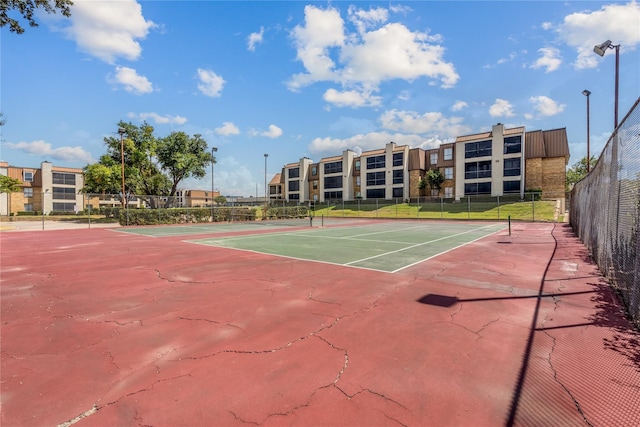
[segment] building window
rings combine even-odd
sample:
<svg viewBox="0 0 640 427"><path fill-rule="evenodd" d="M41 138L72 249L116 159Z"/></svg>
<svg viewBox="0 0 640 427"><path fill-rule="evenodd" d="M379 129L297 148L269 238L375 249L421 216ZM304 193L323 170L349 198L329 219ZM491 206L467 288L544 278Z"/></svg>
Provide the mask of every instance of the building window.
<svg viewBox="0 0 640 427"><path fill-rule="evenodd" d="M471 183L465 184L464 191L466 195L476 195L491 194L491 182L486 182L482 183Z"/></svg>
<svg viewBox="0 0 640 427"><path fill-rule="evenodd" d="M366 185L369 186L381 185L385 185L385 176L384 172L375 172L371 173L367 173Z"/></svg>
<svg viewBox="0 0 640 427"><path fill-rule="evenodd" d="M445 187L444 190L444 197L447 198L453 198L453 187Z"/></svg>
<svg viewBox="0 0 640 427"><path fill-rule="evenodd" d="M318 195L316 194L314 194L313 197L314 202L317 202L318 200Z"/></svg>
<svg viewBox="0 0 640 427"><path fill-rule="evenodd" d="M359 186L357 187L361 186L361 178L360 176L356 176L356 186Z"/></svg>
<svg viewBox="0 0 640 427"><path fill-rule="evenodd" d="M53 188L53 199L56 200L75 200L76 196L74 188L54 187Z"/></svg>
<svg viewBox="0 0 640 427"><path fill-rule="evenodd" d="M71 185L75 185L76 183L76 176L75 174L67 173L53 172L52 175L52 180L53 184Z"/></svg>
<svg viewBox="0 0 640 427"><path fill-rule="evenodd" d="M299 176L299 168L293 168L288 170L288 178L298 178Z"/></svg>
<svg viewBox="0 0 640 427"><path fill-rule="evenodd" d="M360 167L361 163L360 160L355 160L355 169L356 171L360 171Z"/></svg>
<svg viewBox="0 0 640 427"><path fill-rule="evenodd" d="M312 186L314 190L318 188L318 182L319 181L315 180L313 181L312 182Z"/></svg>
<svg viewBox="0 0 640 427"><path fill-rule="evenodd" d="M403 162L404 154L402 153L394 153L393 156L393 166L403 166Z"/></svg>
<svg viewBox="0 0 640 427"><path fill-rule="evenodd" d="M503 181L503 192L506 193L519 193L520 191L521 181L517 180L518 181Z"/></svg>
<svg viewBox="0 0 640 427"><path fill-rule="evenodd" d="M451 167L444 169L444 175L445 179L453 179L453 168Z"/></svg>
<svg viewBox="0 0 640 427"><path fill-rule="evenodd" d="M403 184L404 182L404 171L402 170L393 170L393 184Z"/></svg>
<svg viewBox="0 0 640 427"><path fill-rule="evenodd" d="M343 178L342 176L333 176L329 177L325 177L324 180L324 189L342 188Z"/></svg>
<svg viewBox="0 0 640 427"><path fill-rule="evenodd" d="M343 169L342 166L342 161L338 161L338 162L325 163L324 166L324 173L327 174L341 173Z"/></svg>
<svg viewBox="0 0 640 427"><path fill-rule="evenodd" d="M300 182L296 180L297 181L289 181L288 184L288 190L291 191L299 191L300 189Z"/></svg>
<svg viewBox="0 0 640 427"><path fill-rule="evenodd" d="M300 195L297 193L293 194L290 194L289 197L290 200L298 200L300 199Z"/></svg>
<svg viewBox="0 0 640 427"><path fill-rule="evenodd" d="M342 199L342 196L343 192L341 191L327 191L329 192L325 192L325 200L336 199Z"/></svg>
<svg viewBox="0 0 640 427"><path fill-rule="evenodd" d="M368 189L366 193L367 197L367 199L385 198L385 189Z"/></svg>
<svg viewBox="0 0 640 427"><path fill-rule="evenodd" d="M361 198L362 196L361 197L361 192L356 192L355 194L356 198Z"/></svg>
<svg viewBox="0 0 640 427"><path fill-rule="evenodd" d="M367 169L374 169L385 168L385 155L380 155L378 156L367 157Z"/></svg>
<svg viewBox="0 0 640 427"><path fill-rule="evenodd" d="M470 158L492 156L492 140L487 141L473 142L465 144L465 158Z"/></svg>
<svg viewBox="0 0 640 427"><path fill-rule="evenodd" d="M439 195L439 190L436 188L432 188L430 191L430 195L433 197L438 197Z"/></svg>
<svg viewBox="0 0 640 427"><path fill-rule="evenodd" d="M504 176L517 176L521 175L521 158L508 158L504 160Z"/></svg>
<svg viewBox="0 0 640 427"><path fill-rule="evenodd" d="M434 165L437 164L438 160L438 153L431 153L430 156L430 164Z"/></svg>
<svg viewBox="0 0 640 427"><path fill-rule="evenodd" d="M312 165L311 171L311 175L313 176L317 176L317 167L315 164L313 167Z"/></svg>
<svg viewBox="0 0 640 427"><path fill-rule="evenodd" d="M398 188L393 188L392 191L392 197L395 198L403 198L404 194L402 186Z"/></svg>
<svg viewBox="0 0 640 427"><path fill-rule="evenodd" d="M24 204L24 211L27 212L33 212L33 204L29 203L25 203L27 204Z"/></svg>
<svg viewBox="0 0 640 427"><path fill-rule="evenodd" d="M445 161L454 159L453 158L453 148L445 148L444 151L444 156L443 156Z"/></svg>
<svg viewBox="0 0 640 427"><path fill-rule="evenodd" d="M24 189L23 187L23 193L24 197L33 197L33 188L29 187L25 187Z"/></svg>
<svg viewBox="0 0 640 427"><path fill-rule="evenodd" d="M33 182L33 172L23 172L23 181L26 182Z"/></svg>
<svg viewBox="0 0 640 427"><path fill-rule="evenodd" d="M465 163L465 179L490 178L491 176L491 161L482 161L480 162L475 162Z"/></svg>
<svg viewBox="0 0 640 427"><path fill-rule="evenodd" d="M505 138L504 141L504 154L519 153L521 152L521 135L517 135L519 136L514 136Z"/></svg>
<svg viewBox="0 0 640 427"><path fill-rule="evenodd" d="M60 212L75 212L75 203L55 202L53 204L53 211Z"/></svg>

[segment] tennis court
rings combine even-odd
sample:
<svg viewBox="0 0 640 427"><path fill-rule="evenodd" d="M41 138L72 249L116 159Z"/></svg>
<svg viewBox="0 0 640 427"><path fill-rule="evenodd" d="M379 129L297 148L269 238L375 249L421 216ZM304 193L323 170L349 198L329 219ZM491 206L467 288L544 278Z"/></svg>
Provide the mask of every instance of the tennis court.
<svg viewBox="0 0 640 427"><path fill-rule="evenodd" d="M155 237L182 236L210 233L217 236L187 241L192 243L287 257L300 260L306 260L394 273L504 229L505 223L440 223L416 221L382 221L348 220L326 222L326 226L314 225L308 220L266 222L258 226L253 223L233 223L208 225L159 227L126 229L122 231Z"/></svg>

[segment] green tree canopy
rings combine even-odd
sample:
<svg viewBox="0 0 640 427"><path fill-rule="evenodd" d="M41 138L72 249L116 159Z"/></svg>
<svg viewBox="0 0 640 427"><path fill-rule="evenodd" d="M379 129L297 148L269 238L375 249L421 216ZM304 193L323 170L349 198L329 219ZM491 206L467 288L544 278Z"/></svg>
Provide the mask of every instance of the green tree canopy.
<svg viewBox="0 0 640 427"><path fill-rule="evenodd" d="M221 196L217 196L214 198L214 202L219 205L225 205L227 202L227 200L225 196L219 195Z"/></svg>
<svg viewBox="0 0 640 427"><path fill-rule="evenodd" d="M145 122L139 126L121 121L117 126L123 131L121 135L103 138L108 152L100 158L99 162L85 167L85 184L84 191L88 193L118 194L122 192L122 146L124 150L125 193L143 197L149 204L154 209L159 200L155 196L174 196L181 181L190 177L201 178L206 175L206 166L216 161L207 149L206 141L199 135L189 136L183 132L172 132L168 137L157 139L154 134L154 128ZM168 197L166 206L170 205L174 197ZM124 198L121 199L124 207Z"/></svg>
<svg viewBox="0 0 640 427"><path fill-rule="evenodd" d="M20 22L16 19L9 17L9 12L14 11L25 19L31 27L38 27L38 23L35 21L34 16L36 9L40 9L50 14L54 14L59 11L66 17L71 17L71 7L74 3L70 0L2 0L0 7L0 27L4 27L8 24L10 32L21 34L25 31Z"/></svg>
<svg viewBox="0 0 640 427"><path fill-rule="evenodd" d="M439 169L431 169L427 171L427 172L425 177L429 185L432 189L436 189L439 191L443 182L445 181L445 177Z"/></svg>
<svg viewBox="0 0 640 427"><path fill-rule="evenodd" d="M22 183L18 180L4 175L0 175L0 193L10 193L17 192L21 191L21 185Z"/></svg>
<svg viewBox="0 0 640 427"><path fill-rule="evenodd" d="M216 160L207 148L207 143L198 133L191 137L182 131L178 132L173 132L168 136L159 140L157 147L157 156L162 169L166 174L171 183L170 196L174 196L177 190L178 186L184 179L192 177L197 178L202 178L206 176L207 171L206 167Z"/></svg>
<svg viewBox="0 0 640 427"><path fill-rule="evenodd" d="M577 162L572 165L566 172L566 189L567 191L571 190L574 185L584 177L587 175L587 160L586 156ZM593 155L590 160L590 169L592 170L598 161Z"/></svg>

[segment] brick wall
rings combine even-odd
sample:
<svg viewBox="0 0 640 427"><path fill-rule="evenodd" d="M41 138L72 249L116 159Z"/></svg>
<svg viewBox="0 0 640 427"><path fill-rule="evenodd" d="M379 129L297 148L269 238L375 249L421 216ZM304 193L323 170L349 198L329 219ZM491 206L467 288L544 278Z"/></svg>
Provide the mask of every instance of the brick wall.
<svg viewBox="0 0 640 427"><path fill-rule="evenodd" d="M543 190L542 198L561 198L565 197L566 165L566 161L564 157L553 157L551 158L538 158L528 159L526 165L525 190L538 188Z"/></svg>

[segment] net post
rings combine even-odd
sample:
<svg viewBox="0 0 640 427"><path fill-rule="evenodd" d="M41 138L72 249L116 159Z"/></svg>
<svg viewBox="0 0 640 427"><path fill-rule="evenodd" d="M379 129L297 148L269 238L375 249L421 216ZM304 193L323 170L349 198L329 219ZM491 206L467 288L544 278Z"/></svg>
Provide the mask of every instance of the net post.
<svg viewBox="0 0 640 427"><path fill-rule="evenodd" d="M508 224L509 236L511 236L511 215L508 215Z"/></svg>
<svg viewBox="0 0 640 427"><path fill-rule="evenodd" d="M323 229L324 226L324 214L322 214L321 219L321 225Z"/></svg>

